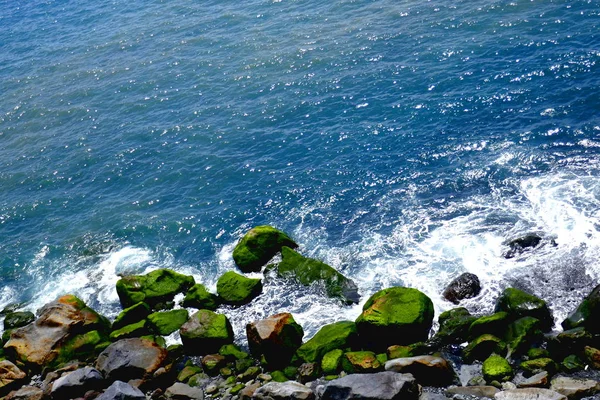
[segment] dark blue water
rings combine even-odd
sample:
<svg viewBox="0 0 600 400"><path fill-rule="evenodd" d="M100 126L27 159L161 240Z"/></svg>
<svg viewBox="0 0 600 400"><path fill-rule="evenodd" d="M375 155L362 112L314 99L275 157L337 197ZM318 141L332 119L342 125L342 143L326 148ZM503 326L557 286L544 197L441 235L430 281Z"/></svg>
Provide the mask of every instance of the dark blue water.
<svg viewBox="0 0 600 400"><path fill-rule="evenodd" d="M452 307L438 296L448 281L465 270L478 274L484 285L482 296L465 304L474 311L489 311L499 290L515 283L551 301L559 318L598 282L600 247L600 1L402 1L380 0L200 2L168 1L0 1L0 305L22 300L31 310L65 292L74 292L109 315L117 313L116 274L168 267L191 274L211 288L220 274L234 267L230 254L238 238L253 225L270 224L285 230L300 242L304 254L322 259L357 281L363 297L391 284L418 287L432 297L438 311ZM357 316L359 307L348 308L288 283L272 282L257 302L240 310L223 310L241 322L277 311L292 310L310 333L323 322ZM504 241L532 231L559 242L514 259L503 259Z"/></svg>

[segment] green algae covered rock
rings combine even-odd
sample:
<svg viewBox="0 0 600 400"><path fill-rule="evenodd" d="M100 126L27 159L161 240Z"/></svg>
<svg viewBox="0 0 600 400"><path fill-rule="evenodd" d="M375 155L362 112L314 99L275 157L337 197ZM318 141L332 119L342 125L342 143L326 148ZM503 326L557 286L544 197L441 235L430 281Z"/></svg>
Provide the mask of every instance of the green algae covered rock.
<svg viewBox="0 0 600 400"><path fill-rule="evenodd" d="M176 294L185 292L195 284L194 278L191 276L184 275L168 269L160 269L151 272L145 275L138 275L126 276L120 279L116 285L117 292L121 303L124 308L130 307L136 303L143 302L154 308L161 304L171 302Z"/></svg>
<svg viewBox="0 0 600 400"><path fill-rule="evenodd" d="M512 368L508 362L504 357L497 355L492 355L484 361L483 365L482 370L485 380L489 383L493 381L504 382L508 381L514 376Z"/></svg>
<svg viewBox="0 0 600 400"><path fill-rule="evenodd" d="M229 270L219 278L217 282L217 292L223 303L234 305L242 305L248 303L262 292L262 284L260 279L248 278Z"/></svg>
<svg viewBox="0 0 600 400"><path fill-rule="evenodd" d="M320 362L324 355L334 349L345 349L354 347L357 340L357 329L355 323L350 321L342 321L323 326L315 336L299 347L296 353L299 358L308 363Z"/></svg>
<svg viewBox="0 0 600 400"><path fill-rule="evenodd" d="M145 319L149 315L150 311L148 305L142 302L140 302L135 304L130 307L124 309L117 317L114 321L112 325L112 331L117 330L127 325L133 324Z"/></svg>
<svg viewBox="0 0 600 400"><path fill-rule="evenodd" d="M173 310L149 314L148 318L149 326L153 332L158 333L156 334L167 336L179 329L189 318L188 310L182 309L176 309L178 310Z"/></svg>
<svg viewBox="0 0 600 400"><path fill-rule="evenodd" d="M389 359L401 358L412 357L426 354L428 351L426 344L422 342L419 342L408 345L394 345L387 348L386 354Z"/></svg>
<svg viewBox="0 0 600 400"><path fill-rule="evenodd" d="M8 312L5 317L4 322L4 331L9 330L21 327L27 325L35 320L35 316L32 312L26 311L19 312Z"/></svg>
<svg viewBox="0 0 600 400"><path fill-rule="evenodd" d="M449 310L444 312L439 316L438 320L440 327L432 341L442 344L461 343L467 340L470 326L477 318L471 315L467 309L461 307Z"/></svg>
<svg viewBox="0 0 600 400"><path fill-rule="evenodd" d="M199 309L206 309L214 311L218 308L219 304L218 297L211 293L206 289L204 285L200 284L195 284L187 291L183 300L182 305L184 307L191 307Z"/></svg>
<svg viewBox="0 0 600 400"><path fill-rule="evenodd" d="M292 278L303 285L308 286L315 284L323 285L328 296L340 299L346 303L350 304L358 302L360 298L357 287L354 282L346 277L330 266L320 261L303 256L288 247L283 247L281 251L282 257L282 261L275 267L278 275L282 277Z"/></svg>
<svg viewBox="0 0 600 400"><path fill-rule="evenodd" d="M560 365L561 369L566 372L571 373L585 369L585 363L581 359L581 358L576 355L569 355L563 359Z"/></svg>
<svg viewBox="0 0 600 400"><path fill-rule="evenodd" d="M541 340L543 335L540 329L541 324L538 319L531 317L524 317L515 321L508 326L507 333L505 337L512 354L515 355L521 354L528 350L531 345Z"/></svg>
<svg viewBox="0 0 600 400"><path fill-rule="evenodd" d="M478 337L484 334L491 334L498 337L503 337L510 321L510 317L508 313L503 311L487 316L483 316L474 320L469 328L469 337L474 338Z"/></svg>
<svg viewBox="0 0 600 400"><path fill-rule="evenodd" d="M371 296L364 305L362 314L357 318L356 323L361 342L367 348L384 350L395 344L409 344L427 340L432 324L434 312L432 301L424 294L416 289L401 287L392 287L378 292Z"/></svg>
<svg viewBox="0 0 600 400"><path fill-rule="evenodd" d="M550 354L548 350L542 348L538 348L534 347L534 348L529 349L526 354L528 359L531 360L541 358L546 358L550 357Z"/></svg>
<svg viewBox="0 0 600 400"><path fill-rule="evenodd" d="M383 366L379 361L375 353L368 351L357 351L355 352L348 352L343 354L341 361L342 369L347 373L364 373L375 372L381 370Z"/></svg>
<svg viewBox="0 0 600 400"><path fill-rule="evenodd" d="M550 375L554 375L558 368L557 364L550 358L540 358L536 359L525 361L520 364L520 368L524 370L527 376L531 376L541 372L546 371Z"/></svg>
<svg viewBox="0 0 600 400"><path fill-rule="evenodd" d="M57 351L57 359L50 365L57 366L73 360L78 360L82 362L89 361L95 358L98 353L98 345L106 342L107 338L106 333L95 330L74 336L67 340Z"/></svg>
<svg viewBox="0 0 600 400"><path fill-rule="evenodd" d="M528 316L536 318L540 321L540 326L543 331L548 331L552 328L554 321L551 313L545 301L535 296L515 288L506 288L496 302L496 312L504 311L510 314L513 320Z"/></svg>
<svg viewBox="0 0 600 400"><path fill-rule="evenodd" d="M233 343L233 332L231 324L225 315L215 313L209 310L200 310L194 314L190 318L180 329L180 335L186 352L190 354L205 354L216 353L223 345Z"/></svg>
<svg viewBox="0 0 600 400"><path fill-rule="evenodd" d="M566 319L562 323L562 327L567 330L579 327L585 327L589 332L596 333L600 333L600 325L598 322L600 319L600 284L592 290L592 292L585 297L577 308L577 309L570 313Z"/></svg>
<svg viewBox="0 0 600 400"><path fill-rule="evenodd" d="M249 356L249 354L243 351L237 346L233 344L226 344L221 347L217 353L225 357L230 361L237 360L247 359Z"/></svg>
<svg viewBox="0 0 600 400"><path fill-rule="evenodd" d="M242 272L259 272L263 266L281 250L283 246L291 248L297 248L298 246L290 237L281 231L267 225L255 227L246 233L236 246L233 252L233 259Z"/></svg>
<svg viewBox="0 0 600 400"><path fill-rule="evenodd" d="M502 340L491 334L485 334L470 342L463 351L464 359L469 363L470 363L476 360L484 360L493 353L501 355L505 355L507 351L507 346Z"/></svg>
<svg viewBox="0 0 600 400"><path fill-rule="evenodd" d="M339 349L335 349L330 351L323 356L321 363L321 368L324 375L333 375L338 373L340 369L342 356L344 355L343 350Z"/></svg>
<svg viewBox="0 0 600 400"><path fill-rule="evenodd" d="M142 320L137 322L123 327L119 329L115 330L110 333L110 338L113 342L121 339L139 337L146 335L150 333L147 320Z"/></svg>

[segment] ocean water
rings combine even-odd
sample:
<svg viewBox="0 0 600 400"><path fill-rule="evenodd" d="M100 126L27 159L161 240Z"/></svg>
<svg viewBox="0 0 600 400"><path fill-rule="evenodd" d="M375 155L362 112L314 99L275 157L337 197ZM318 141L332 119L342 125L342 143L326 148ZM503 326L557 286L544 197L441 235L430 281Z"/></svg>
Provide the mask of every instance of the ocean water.
<svg viewBox="0 0 600 400"><path fill-rule="evenodd" d="M119 274L140 273L165 266L190 275L213 290L220 274L235 267L230 253L238 240L252 226L271 223L297 239L304 255L322 259L356 281L363 299L382 288L400 284L421 289L433 299L437 313L453 307L439 295L449 281L465 271L478 274L484 289L478 297L463 302L473 313L491 312L498 293L507 286L517 286L549 301L558 322L600 281L600 1L460 0L456 1L368 0L131 1L0 0L0 306L19 301L32 310L64 293L74 293L111 318L120 310L114 286ZM358 317L360 306L345 306L321 296L317 290L273 279L265 283L264 294L247 307L220 309L231 317L241 342L245 323L281 311L291 311L310 337L324 323ZM505 259L506 241L528 233L542 234L547 244L513 259Z"/></svg>

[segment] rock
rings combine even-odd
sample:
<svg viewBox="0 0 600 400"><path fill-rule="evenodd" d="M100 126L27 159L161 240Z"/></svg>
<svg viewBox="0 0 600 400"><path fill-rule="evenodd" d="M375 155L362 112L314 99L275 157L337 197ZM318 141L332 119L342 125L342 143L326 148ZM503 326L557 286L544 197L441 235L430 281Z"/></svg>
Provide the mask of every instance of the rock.
<svg viewBox="0 0 600 400"><path fill-rule="evenodd" d="M597 349L590 346L586 346L584 349L584 354L590 366L591 367L595 369L600 369L600 350Z"/></svg>
<svg viewBox="0 0 600 400"><path fill-rule="evenodd" d="M557 377L552 380L550 389L567 397L570 399L579 399L583 397L593 396L600 391L600 384L598 381L590 379L579 379L560 376L562 377Z"/></svg>
<svg viewBox="0 0 600 400"><path fill-rule="evenodd" d="M419 399L419 388L416 380L411 374L401 374L387 371L370 374L352 374L329 382L325 385L321 396L321 400L344 400L351 399L374 400L415 400Z"/></svg>
<svg viewBox="0 0 600 400"><path fill-rule="evenodd" d="M571 354L582 353L584 347L593 343L593 335L587 331L582 327L576 328L564 331L554 336L554 335L549 336L548 341L548 348L554 356L561 358Z"/></svg>
<svg viewBox="0 0 600 400"><path fill-rule="evenodd" d="M261 387L254 392L253 399L262 400L311 400L315 398L313 391L306 386L294 381L288 381L286 382L271 382Z"/></svg>
<svg viewBox="0 0 600 400"><path fill-rule="evenodd" d="M35 316L32 312L26 311L20 312L10 312L6 314L4 321L4 331L17 328L27 325L35 320Z"/></svg>
<svg viewBox="0 0 600 400"><path fill-rule="evenodd" d="M330 297L338 298L348 304L358 303L360 298L356 284L351 280L346 277L330 266L320 261L313 259L304 257L287 246L281 249L282 259L276 266L277 274L282 277L294 279L303 285L308 286L316 284L324 286L326 294Z"/></svg>
<svg viewBox="0 0 600 400"><path fill-rule="evenodd" d="M445 289L442 294L445 299L457 305L461 300L471 298L476 296L480 293L481 289L480 281L476 275L471 273L464 273L450 282L450 284Z"/></svg>
<svg viewBox="0 0 600 400"><path fill-rule="evenodd" d="M222 346L219 350L219 354L223 356L230 361L245 359L249 358L249 354L243 351L237 346L233 344L227 344Z"/></svg>
<svg viewBox="0 0 600 400"><path fill-rule="evenodd" d="M567 397L564 396L551 390L538 388L525 388L523 389L518 389L508 390L500 392L495 395L495 400L567 400Z"/></svg>
<svg viewBox="0 0 600 400"><path fill-rule="evenodd" d="M181 327L180 332L181 338L186 352L190 354L207 354L217 352L223 345L233 343L233 331L230 323L225 315L215 313L209 310L200 310L192 315L188 321Z"/></svg>
<svg viewBox="0 0 600 400"><path fill-rule="evenodd" d="M493 335L489 334L485 334L470 342L463 351L464 358L467 363L471 363L476 360L482 361L489 357L493 353L501 355L506 355L507 349L506 343L505 343L500 339Z"/></svg>
<svg viewBox="0 0 600 400"><path fill-rule="evenodd" d="M220 369L226 365L226 359L224 356L217 354L213 354L211 355L207 355L202 358L202 365L207 374L213 376L218 374Z"/></svg>
<svg viewBox="0 0 600 400"><path fill-rule="evenodd" d="M111 385L109 386L103 394L96 398L96 400L146 400L146 397L143 392L127 383L120 381L116 381Z"/></svg>
<svg viewBox="0 0 600 400"><path fill-rule="evenodd" d="M74 399L83 396L88 390L98 390L102 388L104 381L104 379L100 372L94 368L90 367L85 367L63 375L52 384L51 394L53 399Z"/></svg>
<svg viewBox="0 0 600 400"><path fill-rule="evenodd" d="M411 357L427 354L428 350L427 346L423 342L420 342L405 346L399 345L395 345L391 346L386 350L386 354L388 359L402 358Z"/></svg>
<svg viewBox="0 0 600 400"><path fill-rule="evenodd" d="M160 335L167 336L179 329L189 318L188 310L183 309L160 312L156 312L148 315L149 326L151 330Z"/></svg>
<svg viewBox="0 0 600 400"><path fill-rule="evenodd" d="M219 301L217 297L213 294L209 292L202 284L195 284L186 293L182 303L182 307L190 307L200 309L207 309L213 311L217 309L219 305Z"/></svg>
<svg viewBox="0 0 600 400"><path fill-rule="evenodd" d="M9 360L2 360L0 363L0 396L4 396L21 383L26 377L26 373L24 372Z"/></svg>
<svg viewBox="0 0 600 400"><path fill-rule="evenodd" d="M233 259L242 272L259 272L264 265L279 252L281 251L284 246L291 248L297 248L298 246L288 235L270 226L264 225L255 227L246 233L233 250Z"/></svg>
<svg viewBox="0 0 600 400"><path fill-rule="evenodd" d="M493 399L496 393L500 392L496 387L490 386L476 386L466 387L454 386L448 388L445 392L446 397L454 398L454 396L459 396L459 398L465 398L469 399L476 398L476 399L485 398Z"/></svg>
<svg viewBox="0 0 600 400"><path fill-rule="evenodd" d="M504 255L505 258L509 259L521 254L526 250L534 248L539 245L542 239L541 237L535 234L529 234L522 237L512 240L507 243L509 249Z"/></svg>
<svg viewBox="0 0 600 400"><path fill-rule="evenodd" d="M176 382L171 386L167 388L165 392L165 396L167 399L182 400L203 400L204 396L202 389L196 387L192 387L186 384L180 382Z"/></svg>
<svg viewBox="0 0 600 400"><path fill-rule="evenodd" d="M530 376L545 371L550 375L554 375L558 368L556 364L552 359L548 358L540 358L537 359L525 361L520 364L520 368L524 370L527 375L525 376Z"/></svg>
<svg viewBox="0 0 600 400"><path fill-rule="evenodd" d="M302 343L304 332L301 326L295 322L291 313L280 313L258 321L251 323L246 326L246 330L250 351L257 359L263 354L266 361L271 367L276 368L282 367L288 364L296 351Z"/></svg>
<svg viewBox="0 0 600 400"><path fill-rule="evenodd" d="M547 387L549 382L549 377L548 372L542 371L528 378L520 377L519 379L515 378L515 382L518 388L541 387Z"/></svg>
<svg viewBox="0 0 600 400"><path fill-rule="evenodd" d="M252 398L256 390L261 386L260 382L256 382L247 386L239 392L239 399L242 400L248 400Z"/></svg>
<svg viewBox="0 0 600 400"><path fill-rule="evenodd" d="M177 376L177 381L185 383L193 376L197 374L199 374L203 372L202 368L197 366L190 363L191 364L186 364L184 368L181 370Z"/></svg>
<svg viewBox="0 0 600 400"><path fill-rule="evenodd" d="M505 335L507 327L510 321L509 314L506 312L498 312L488 316L483 316L474 320L469 328L469 337L474 338L478 337L484 334L491 334L498 337L502 337Z"/></svg>
<svg viewBox="0 0 600 400"><path fill-rule="evenodd" d="M228 271L219 278L217 282L217 292L221 301L226 304L235 305L237 306L249 303L262 292L262 284L260 279L254 279L245 277L232 271Z"/></svg>
<svg viewBox="0 0 600 400"><path fill-rule="evenodd" d="M531 317L524 317L515 321L509 325L506 336L506 340L513 355L521 354L534 343L542 339L542 333L540 330L540 323L538 319Z"/></svg>
<svg viewBox="0 0 600 400"><path fill-rule="evenodd" d="M548 350L541 348L532 348L527 351L527 357L530 361L531 360L539 358L549 358L550 354Z"/></svg>
<svg viewBox="0 0 600 400"><path fill-rule="evenodd" d="M120 279L115 286L121 303L124 308L129 307L139 302L143 302L153 308L162 303L173 301L175 295L186 291L195 284L194 277L183 275L169 269L160 269L151 272L145 275L138 275L126 276Z"/></svg>
<svg viewBox="0 0 600 400"><path fill-rule="evenodd" d="M321 363L321 368L324 375L333 375L338 373L340 369L341 365L341 359L344 354L343 350L339 349L335 349L330 351L323 356Z"/></svg>
<svg viewBox="0 0 600 400"><path fill-rule="evenodd" d="M443 345L457 343L462 343L467 341L469 329L472 323L477 319L469 313L467 309L461 307L444 312L439 316L438 320L440 327L438 331L432 340Z"/></svg>
<svg viewBox="0 0 600 400"><path fill-rule="evenodd" d="M298 380L302 383L313 381L321 375L320 364L316 363L303 363L298 367L297 374Z"/></svg>
<svg viewBox="0 0 600 400"><path fill-rule="evenodd" d="M600 333L600 327L597 321L600 320L600 285L598 285L585 297L577 308L577 309L570 313L566 319L562 323L562 327L567 330L579 327L585 327L589 332L596 333Z"/></svg>
<svg viewBox="0 0 600 400"><path fill-rule="evenodd" d="M150 312L149 306L142 302L140 302L135 304L130 307L126 308L119 314L112 325L112 331L118 330L128 325L134 324L146 319Z"/></svg>
<svg viewBox="0 0 600 400"><path fill-rule="evenodd" d="M384 350L395 344L409 344L427 340L434 314L432 301L424 294L416 289L401 287L392 287L378 292L371 296L364 305L362 314L357 318L356 323L359 335L364 346L376 350Z"/></svg>
<svg viewBox="0 0 600 400"><path fill-rule="evenodd" d="M96 363L96 367L108 380L121 379L131 380L132 379L145 379L151 376L163 363L167 357L167 351L150 340L138 338L130 338L117 341L106 348L98 357Z"/></svg>
<svg viewBox="0 0 600 400"><path fill-rule="evenodd" d="M382 369L382 365L376 357L375 353L368 351L357 351L355 352L348 352L343 354L341 361L343 370L348 373L364 373L375 372Z"/></svg>
<svg viewBox="0 0 600 400"><path fill-rule="evenodd" d="M109 338L113 341L124 339L144 336L150 334L150 330L148 326L148 320L142 320L137 322L123 327L110 333Z"/></svg>
<svg viewBox="0 0 600 400"><path fill-rule="evenodd" d="M571 373L577 371L581 370L585 368L585 366L582 360L576 355L569 355L563 359L560 366L563 371Z"/></svg>
<svg viewBox="0 0 600 400"><path fill-rule="evenodd" d="M498 355L492 355L484 361L482 369L483 374L485 379L488 383L493 381L504 382L510 380L513 376L513 371L510 365L506 359Z"/></svg>
<svg viewBox="0 0 600 400"><path fill-rule="evenodd" d="M305 362L320 362L324 355L328 352L335 349L353 348L357 341L357 329L355 323L350 321L341 321L335 323L323 326L312 338L298 348L297 355Z"/></svg>
<svg viewBox="0 0 600 400"><path fill-rule="evenodd" d="M440 357L425 355L427 356L420 356L404 358L399 358L387 361L385 364L385 370L401 373L409 373L413 375L421 385L430 386L448 386L457 380L456 374L448 361Z"/></svg>
<svg viewBox="0 0 600 400"><path fill-rule="evenodd" d="M551 330L554 324L554 321L550 311L545 301L537 297L530 294L514 288L507 288L496 301L496 312L503 311L507 312L515 319L529 316L536 318L540 321L541 328L544 332Z"/></svg>
<svg viewBox="0 0 600 400"><path fill-rule="evenodd" d="M32 323L12 331L10 340L3 346L6 352L16 359L35 369L43 367L52 367L75 358L84 359L95 355L94 347L106 339L109 321L88 307L79 299L72 295L65 295L39 309L39 317Z"/></svg>
<svg viewBox="0 0 600 400"><path fill-rule="evenodd" d="M24 386L19 389L8 394L4 399L7 400L42 400L44 395L43 390L37 387L33 386Z"/></svg>

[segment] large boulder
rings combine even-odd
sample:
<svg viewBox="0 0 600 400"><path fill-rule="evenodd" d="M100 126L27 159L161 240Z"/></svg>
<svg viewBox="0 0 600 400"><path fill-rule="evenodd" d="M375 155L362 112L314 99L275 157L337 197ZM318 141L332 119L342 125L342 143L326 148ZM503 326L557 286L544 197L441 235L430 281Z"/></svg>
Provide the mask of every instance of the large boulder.
<svg viewBox="0 0 600 400"><path fill-rule="evenodd" d="M127 383L120 381L115 381L112 385L107 388L105 392L95 399L98 400L146 400L146 397L142 391L135 387L134 387Z"/></svg>
<svg viewBox="0 0 600 400"><path fill-rule="evenodd" d="M95 346L106 340L109 324L108 320L85 305L83 301L72 295L65 295L41 308L38 312L39 316L34 322L12 331L10 339L4 346L5 351L16 359L34 369L38 369L45 366L52 367L75 358L84 360L95 355Z"/></svg>
<svg viewBox="0 0 600 400"><path fill-rule="evenodd" d="M126 308L140 302L144 302L152 308L160 308L173 301L175 295L186 291L194 285L195 281L193 277L178 273L169 269L159 269L144 275L134 275L122 277L116 284L116 289L122 306Z"/></svg>
<svg viewBox="0 0 600 400"><path fill-rule="evenodd" d="M444 312L439 316L438 321L440 328L432 340L433 343L438 343L442 345L456 343L462 343L467 340L470 326L477 318L471 315L467 309L461 307L449 310Z"/></svg>
<svg viewBox="0 0 600 400"><path fill-rule="evenodd" d="M151 330L160 335L167 336L181 328L181 327L189 318L188 310L183 309L173 310L153 313L148 316L149 325Z"/></svg>
<svg viewBox="0 0 600 400"><path fill-rule="evenodd" d="M281 251L282 260L275 266L278 276L294 279L303 285L308 286L315 284L324 286L326 292L328 296L340 299L346 303L350 304L358 302L360 298L356 284L350 279L346 277L330 266L318 260L305 257L288 247L284 246Z"/></svg>
<svg viewBox="0 0 600 400"><path fill-rule="evenodd" d="M543 335L540 329L541 325L539 320L535 318L527 316L517 320L508 325L507 332L505 336L506 341L510 350L513 355L518 355L524 353L532 345L542 340L543 339Z"/></svg>
<svg viewBox="0 0 600 400"><path fill-rule="evenodd" d="M130 307L124 309L116 318L113 322L112 327L112 331L118 330L128 325L132 324L137 323L147 318L150 312L149 306L142 302L140 302L135 304Z"/></svg>
<svg viewBox="0 0 600 400"><path fill-rule="evenodd" d="M600 285L598 285L584 298L576 310L572 311L562 323L562 327L567 330L579 327L583 327L590 332L595 333L600 333L600 324L597 323L600 319Z"/></svg>
<svg viewBox="0 0 600 400"><path fill-rule="evenodd" d="M299 358L308 363L320 362L324 355L330 351L336 349L344 349L354 347L357 342L357 329L355 323L350 321L340 321L322 327L312 338L298 348L297 353Z"/></svg>
<svg viewBox="0 0 600 400"><path fill-rule="evenodd" d="M120 340L108 346L98 357L96 361L96 368L109 380L121 379L125 380L138 379L146 379L159 369L167 358L167 351L154 342L150 340L139 338L133 338Z"/></svg>
<svg viewBox="0 0 600 400"><path fill-rule="evenodd" d="M14 364L7 360L2 360L0 363L0 396L4 396L10 392L13 389L19 386L23 382L26 377L26 373L19 368Z"/></svg>
<svg viewBox="0 0 600 400"><path fill-rule="evenodd" d="M8 312L5 317L4 322L3 321L5 331L25 326L34 321L36 316L31 312L27 311L21 311L19 312Z"/></svg>
<svg viewBox="0 0 600 400"><path fill-rule="evenodd" d="M508 259L512 258L521 254L525 251L532 249L538 246L542 240L540 236L536 234L528 234L521 237L511 240L506 243L509 249L503 256Z"/></svg>
<svg viewBox="0 0 600 400"><path fill-rule="evenodd" d="M223 303L237 306L249 303L262 292L262 283L260 279L256 278L248 278L232 271L228 271L219 278L217 282L217 293L220 299Z"/></svg>
<svg viewBox="0 0 600 400"><path fill-rule="evenodd" d="M434 313L432 301L424 294L416 289L401 287L392 287L378 292L371 296L364 305L362 314L357 318L356 323L361 342L366 347L382 351L395 344L408 344L426 341L431 328Z"/></svg>
<svg viewBox="0 0 600 400"><path fill-rule="evenodd" d="M291 313L280 313L258 321L251 323L246 326L246 331L250 350L254 356L258 358L262 355L265 357L265 361L272 367L279 368L287 365L296 351L301 346L304 332L301 326L295 322Z"/></svg>
<svg viewBox="0 0 600 400"><path fill-rule="evenodd" d="M103 388L104 379L100 372L94 368L90 367L85 367L68 373L53 382L51 392L52 398L56 400L62 400L73 399L83 397L86 392L90 390L97 390Z"/></svg>
<svg viewBox="0 0 600 400"><path fill-rule="evenodd" d="M266 225L255 227L246 233L235 247L233 253L233 259L242 272L259 272L263 266L281 250L283 246L291 248L297 248L298 246L289 236L273 227Z"/></svg>
<svg viewBox="0 0 600 400"><path fill-rule="evenodd" d="M231 324L225 315L215 313L209 310L200 310L194 314L190 318L180 329L181 338L186 352L190 354L205 354L216 353L223 345L233 343L233 332Z"/></svg>
<svg viewBox="0 0 600 400"><path fill-rule="evenodd" d="M385 363L385 370L401 373L409 373L413 375L421 385L438 387L447 386L458 380L452 367L448 361L440 357L426 355L420 356L404 358L399 358L390 360Z"/></svg>
<svg viewBox="0 0 600 400"><path fill-rule="evenodd" d="M415 378L410 374L403 374L388 371L379 373L365 374L353 374L337 379L331 381L322 388L321 400L348 400L352 399L375 400L415 400L419 399L419 387Z"/></svg>
<svg viewBox="0 0 600 400"><path fill-rule="evenodd" d="M285 382L271 382L257 389L254 393L252 398L258 400L311 400L315 398L315 396L312 390L303 384L293 381L289 381Z"/></svg>
<svg viewBox="0 0 600 400"><path fill-rule="evenodd" d="M211 293L201 284L195 284L186 293L182 303L183 307L191 307L199 309L207 309L213 311L217 309L219 305L219 301L217 296Z"/></svg>
<svg viewBox="0 0 600 400"><path fill-rule="evenodd" d="M527 316L537 318L540 322L542 330L546 332L552 329L554 322L552 315L545 301L535 296L518 289L512 288L506 288L496 302L496 312L505 311L514 319L522 318Z"/></svg>
<svg viewBox="0 0 600 400"><path fill-rule="evenodd" d="M504 382L509 380L513 378L514 373L512 368L508 362L504 357L494 354L488 358L483 362L482 371L484 377L487 382L490 383L494 381L500 382Z"/></svg>
<svg viewBox="0 0 600 400"><path fill-rule="evenodd" d="M485 334L491 334L498 337L502 337L506 334L507 327L511 320L510 316L507 312L501 311L493 314L480 317L473 321L469 329L469 338L475 338Z"/></svg>
<svg viewBox="0 0 600 400"><path fill-rule="evenodd" d="M443 297L447 300L457 305L461 300L471 298L477 296L481 290L481 285L479 279L475 274L469 273L464 273L459 276L450 282L443 292Z"/></svg>

